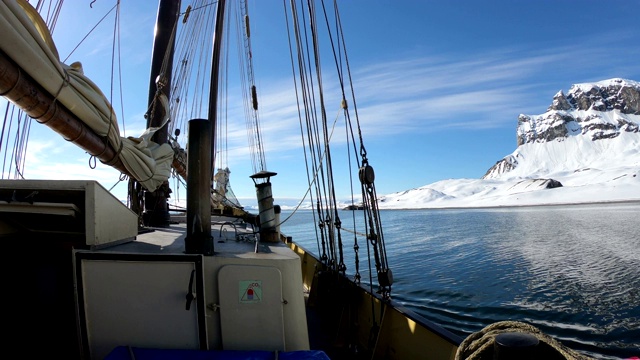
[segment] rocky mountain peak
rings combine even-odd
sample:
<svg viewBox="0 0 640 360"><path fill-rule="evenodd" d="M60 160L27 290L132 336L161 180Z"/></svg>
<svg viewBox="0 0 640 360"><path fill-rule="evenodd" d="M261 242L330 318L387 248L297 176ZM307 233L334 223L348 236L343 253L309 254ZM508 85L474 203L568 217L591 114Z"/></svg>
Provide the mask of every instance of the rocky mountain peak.
<svg viewBox="0 0 640 360"><path fill-rule="evenodd" d="M552 102L545 113L538 115L519 115L517 129L517 148L529 144L542 144L554 141L563 141L571 137L583 137L585 141L606 141L617 137L622 133L631 133L640 134L640 82L618 78L592 83L573 84L567 94L561 90L554 95ZM519 158L517 149L513 154L507 156L498 162L485 174L483 178L496 178L514 170L518 167Z"/></svg>
<svg viewBox="0 0 640 360"><path fill-rule="evenodd" d="M557 110L555 111L566 110L571 110L572 106L569 102L567 98L564 94L562 90L561 90L554 96L552 104L547 110L548 111Z"/></svg>
<svg viewBox="0 0 640 360"><path fill-rule="evenodd" d="M573 85L568 94L567 99L574 109L579 110L610 111L617 110L624 114L640 115L640 83L634 81L616 78L592 84L583 84Z"/></svg>
<svg viewBox="0 0 640 360"><path fill-rule="evenodd" d="M586 83L573 85L566 96L561 90L555 95L546 113L539 115L527 115L521 114L518 119L517 138L517 145L536 142L545 142L567 137L573 135L590 135L593 140L605 139L615 137L622 131L638 132L638 124L629 122L623 115L640 115L640 82L616 78L595 83Z"/></svg>

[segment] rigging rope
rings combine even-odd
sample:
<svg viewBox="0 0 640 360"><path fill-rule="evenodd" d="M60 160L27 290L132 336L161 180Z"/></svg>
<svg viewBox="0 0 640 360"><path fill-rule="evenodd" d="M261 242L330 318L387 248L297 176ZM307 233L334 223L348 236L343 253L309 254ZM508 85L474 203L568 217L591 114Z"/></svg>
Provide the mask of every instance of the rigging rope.
<svg viewBox="0 0 640 360"><path fill-rule="evenodd" d="M244 52L240 58L239 64L245 63L244 69L240 68L240 73L243 78L246 76L246 80L241 82L243 86L245 97L245 108L248 114L245 118L247 124L248 136L252 145L252 153L253 173L266 170L266 161L264 153L264 148L262 143L258 107L258 100L254 74L253 55L251 45L251 34L248 8L246 0L239 2L240 12L239 18L244 20L244 26L238 26L242 28L243 40L242 41ZM242 32L238 30L238 35Z"/></svg>
<svg viewBox="0 0 640 360"><path fill-rule="evenodd" d="M26 159L31 127L31 118L25 113L12 103L6 101L2 129L0 133L0 150L4 148L3 166L1 178L7 178L22 179L25 175ZM64 2L63 0L53 1L48 1L40 0L34 7L42 16L51 33L54 31ZM12 136L12 125L15 120L17 124ZM11 143L14 143L10 154L8 151ZM43 10L48 3L47 10Z"/></svg>
<svg viewBox="0 0 640 360"><path fill-rule="evenodd" d="M116 46L119 51L119 30L120 8L120 1L117 1L116 6L116 13L114 23L112 49L111 67L109 95L109 103L113 104L114 76L114 68L116 53L118 57L118 66L120 69L120 58L119 53L116 52ZM103 138L105 152L108 147L108 138L113 126L112 117L115 113L109 112L108 128L106 134ZM90 168L95 169L96 158L100 155L90 155L89 163L90 161ZM124 106L121 101L121 108L125 107ZM121 87L121 77L119 80ZM122 119L124 125L124 116ZM91 165L92 160L94 165ZM66 80L64 84L66 85Z"/></svg>
<svg viewBox="0 0 640 360"><path fill-rule="evenodd" d="M289 39L290 56L298 106L298 113L309 186L314 186L315 191L310 192L315 209L312 213L317 224L316 236L320 258L326 270L346 274L346 267L344 263L342 231L352 232L355 270L354 281L359 284L361 280L359 235L366 237L370 292L374 293L374 265L377 276L378 292L384 300L389 300L393 278L388 264L374 181L375 177L365 149L357 111L353 86L346 53L346 48L336 1L333 1L335 25L332 31L324 1L320 1L328 38L332 49L341 91L340 109L343 114L347 144L349 175L352 168L351 145L358 169L363 207L364 234L356 231L355 212L352 212L354 231L343 228L338 212L334 169L332 164L331 141L326 113L322 68L319 51L319 29L315 6L312 1L298 3L294 0L290 0L290 13L285 9ZM376 314L372 303L369 342L376 343L380 328L378 320L383 318L384 307L380 307L380 314ZM346 94L347 81L351 90L351 102L354 106L355 122L359 142L355 137ZM349 176L353 203L353 178ZM333 32L338 34L334 41Z"/></svg>
<svg viewBox="0 0 640 360"><path fill-rule="evenodd" d="M186 129L188 119L208 117L208 93L211 76L210 72L212 47L211 39L215 36L215 27L216 7L212 7L210 1L199 0L194 2L182 15L181 27L176 31L176 40L175 59L170 103L172 120L169 124L169 132L176 134L171 140L172 144L185 144L188 131L176 132L181 128ZM257 109L257 93L254 80L250 37L251 33L248 22L236 21L237 46L240 68L239 75L241 79L247 133L254 172L265 170L266 164L260 126L260 121ZM217 105L217 118L215 144L216 149L215 166L219 169L228 168L229 137L227 120L230 97L227 84L234 82L229 78L228 59L232 43L230 39L232 21L225 21L223 48L223 54L220 59L219 93ZM234 13L226 11L225 17L230 18L234 14L236 19L248 19L248 14L246 1L234 2L237 6ZM240 207L230 186L227 185L222 202L230 201Z"/></svg>
<svg viewBox="0 0 640 360"><path fill-rule="evenodd" d="M343 33L336 1L333 2L333 17L332 22L324 2L320 1L322 8L317 10L314 2L291 1L291 12L286 14L291 56L292 70L295 78L296 96L299 107L305 107L298 111L300 122L301 136L305 151L305 163L308 181L318 176L312 196L312 203L319 208L314 211L314 219L318 226L318 251L328 267L343 273L346 269L343 252L342 222L338 210L334 169L328 123L320 50L320 18L326 29L326 37L333 51L333 58L342 95L340 102L347 137L347 150L353 145L354 163L349 150L349 167L356 164L359 169L360 193L364 207L365 232L368 246L370 270L370 277L374 265L379 287L378 291L385 298L389 298L393 279L388 264L385 244L375 189L373 168L370 166L362 136ZM356 281L360 280L358 237L363 235L353 230L354 240L353 246L356 256ZM353 103L355 122L352 121L348 102ZM350 101L347 100L347 85L350 89ZM353 181L351 181L352 195L353 200ZM354 132L354 126L357 130L357 139Z"/></svg>

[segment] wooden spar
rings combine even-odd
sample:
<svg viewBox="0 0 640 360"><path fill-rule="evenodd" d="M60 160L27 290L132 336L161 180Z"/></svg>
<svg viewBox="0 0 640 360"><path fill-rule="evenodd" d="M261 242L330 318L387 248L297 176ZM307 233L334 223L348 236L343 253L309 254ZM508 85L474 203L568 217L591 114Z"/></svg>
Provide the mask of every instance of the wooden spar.
<svg viewBox="0 0 640 360"><path fill-rule="evenodd" d="M185 151L181 150L179 154L175 154L173 159L172 166L175 171L182 179L186 181L187 179L187 156ZM174 151L175 153L175 148Z"/></svg>
<svg viewBox="0 0 640 360"><path fill-rule="evenodd" d="M124 174L132 177L118 156L118 152L109 144L107 140L96 133L45 90L2 51L0 51L0 94L22 109L26 114L38 122L47 126L59 134L66 140L71 142L97 158L104 164L115 168Z"/></svg>

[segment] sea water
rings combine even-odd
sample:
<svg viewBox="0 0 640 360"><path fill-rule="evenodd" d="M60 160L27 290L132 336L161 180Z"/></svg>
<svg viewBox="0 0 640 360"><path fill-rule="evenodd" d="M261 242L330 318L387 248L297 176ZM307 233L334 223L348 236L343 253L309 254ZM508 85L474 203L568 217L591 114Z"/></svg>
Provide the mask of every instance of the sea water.
<svg viewBox="0 0 640 360"><path fill-rule="evenodd" d="M558 206L513 207L493 209L381 210L381 219L389 266L393 271L392 298L407 308L463 337L497 321L512 320L530 323L574 350L598 358L627 358L640 355L640 203L631 203ZM289 218L281 227L281 231L316 255L322 251L316 239L313 212L308 210L294 213L283 211L281 219ZM354 274L354 232L342 231L342 238L347 274ZM359 272L365 282L374 266L366 260L366 240L359 235ZM360 221L363 212L339 210L338 214L344 228L353 230L353 217ZM363 228L355 227L356 232L363 232Z"/></svg>

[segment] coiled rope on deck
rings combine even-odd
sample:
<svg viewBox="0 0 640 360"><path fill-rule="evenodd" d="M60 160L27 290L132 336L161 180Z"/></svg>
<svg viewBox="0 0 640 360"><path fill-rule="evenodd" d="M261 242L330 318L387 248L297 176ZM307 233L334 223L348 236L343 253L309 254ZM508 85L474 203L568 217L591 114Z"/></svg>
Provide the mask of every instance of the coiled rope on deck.
<svg viewBox="0 0 640 360"><path fill-rule="evenodd" d="M545 334L535 326L526 323L514 321L500 321L487 326L481 330L470 335L459 345L457 352L455 356L455 360L492 359L495 340L496 336L503 333L523 333L531 335L537 338L539 342L537 351L542 355L538 358L553 359L587 360L592 358L579 353L567 347L551 337Z"/></svg>

